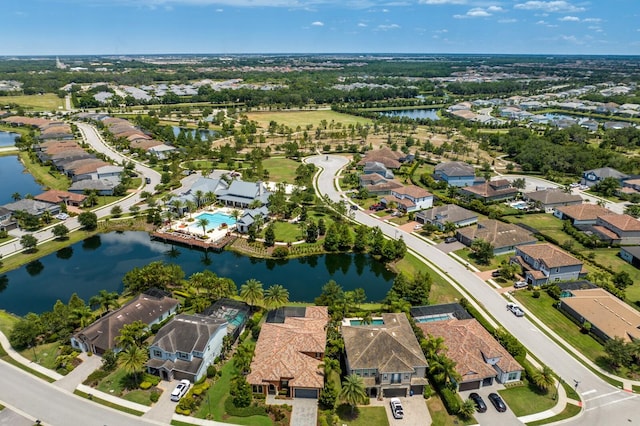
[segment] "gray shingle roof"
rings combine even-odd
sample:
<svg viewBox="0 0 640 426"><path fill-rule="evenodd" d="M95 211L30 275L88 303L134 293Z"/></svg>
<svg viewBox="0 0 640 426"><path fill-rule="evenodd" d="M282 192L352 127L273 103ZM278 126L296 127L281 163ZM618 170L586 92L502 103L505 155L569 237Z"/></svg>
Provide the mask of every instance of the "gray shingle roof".
<svg viewBox="0 0 640 426"><path fill-rule="evenodd" d="M169 353L184 352L182 353L204 352L211 336L217 332L220 328L224 327L226 332L227 322L222 319L198 315L178 314L159 330L153 342L152 346L156 346Z"/></svg>

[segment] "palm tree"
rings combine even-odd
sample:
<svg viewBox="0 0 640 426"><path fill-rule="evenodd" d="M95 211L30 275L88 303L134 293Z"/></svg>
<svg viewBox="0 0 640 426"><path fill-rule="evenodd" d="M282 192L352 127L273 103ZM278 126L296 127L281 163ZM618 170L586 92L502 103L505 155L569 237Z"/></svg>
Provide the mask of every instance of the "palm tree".
<svg viewBox="0 0 640 426"><path fill-rule="evenodd" d="M440 354L446 352L447 348L444 343L444 339L441 337L435 337L431 335L428 335L428 338L423 341L422 345L421 345L427 359L429 360L434 358Z"/></svg>
<svg viewBox="0 0 640 426"><path fill-rule="evenodd" d="M174 216L174 212L170 210L166 210L164 213L164 215L166 219L169 223L169 229L172 229L172 220Z"/></svg>
<svg viewBox="0 0 640 426"><path fill-rule="evenodd" d="M342 387L339 394L340 400L351 406L352 414L356 405L365 403L368 397L362 378L354 373L345 377L345 379L342 383Z"/></svg>
<svg viewBox="0 0 640 426"><path fill-rule="evenodd" d="M456 362L452 360L443 354L439 354L433 358L430 362L429 372L433 376L436 381L440 383L445 384L452 379L459 379L460 377L459 373L455 370Z"/></svg>
<svg viewBox="0 0 640 426"><path fill-rule="evenodd" d="M217 198L216 194L212 191L207 191L204 195L206 201L209 205L213 205L216 203L217 199Z"/></svg>
<svg viewBox="0 0 640 426"><path fill-rule="evenodd" d="M204 200L204 192L201 190L196 190L194 193L195 198L195 202L197 206L198 210L202 205Z"/></svg>
<svg viewBox="0 0 640 426"><path fill-rule="evenodd" d="M89 301L89 305L99 305L102 310L108 312L110 307L118 307L118 301L117 303L119 297L117 292L108 292L104 289L99 291L98 295L93 296Z"/></svg>
<svg viewBox="0 0 640 426"><path fill-rule="evenodd" d="M339 360L334 358L329 357L325 357L322 364L319 365L322 367L324 372L325 381L328 380L331 373L335 371L339 374L341 373L340 364Z"/></svg>
<svg viewBox="0 0 640 426"><path fill-rule="evenodd" d="M49 224L52 220L52 216L50 211L46 210L42 213L41 218L41 219L45 224Z"/></svg>
<svg viewBox="0 0 640 426"><path fill-rule="evenodd" d="M269 287L264 293L264 303L267 308L273 309L277 309L285 305L289 302L289 292L282 285L276 284Z"/></svg>
<svg viewBox="0 0 640 426"><path fill-rule="evenodd" d="M146 349L139 347L135 345L132 345L120 355L120 361L122 366L127 373L133 374L136 379L136 383L138 380L138 373L142 371L148 359L148 354Z"/></svg>
<svg viewBox="0 0 640 426"><path fill-rule="evenodd" d="M545 365L542 369L537 371L532 378L535 385L541 390L545 391L552 387L555 382L554 374L551 368Z"/></svg>
<svg viewBox="0 0 640 426"><path fill-rule="evenodd" d="M240 211L236 209L233 209L231 213L231 216L235 218L236 223L240 215Z"/></svg>
<svg viewBox="0 0 640 426"><path fill-rule="evenodd" d="M93 316L93 312L89 306L83 306L72 310L69 315L71 320L76 324L78 324L80 328L84 328L85 326L89 324Z"/></svg>
<svg viewBox="0 0 640 426"><path fill-rule="evenodd" d="M361 320L363 325L368 325L372 324L372 313L369 311L365 311L362 316L362 320Z"/></svg>
<svg viewBox="0 0 640 426"><path fill-rule="evenodd" d="M193 201L189 200L185 202L185 205L187 209L189 212L189 217L192 217L197 207L196 208L196 203Z"/></svg>
<svg viewBox="0 0 640 426"><path fill-rule="evenodd" d="M184 210L183 212L184 205L182 201L177 199L172 202L173 207L176 209L176 212L178 216L178 217L182 217Z"/></svg>
<svg viewBox="0 0 640 426"><path fill-rule="evenodd" d="M474 401L470 399L467 399L461 404L460 405L458 413L461 416L465 419L470 419L476 411L476 407Z"/></svg>
<svg viewBox="0 0 640 426"><path fill-rule="evenodd" d="M20 193L18 192L14 192L11 196L11 197L14 201L18 201L21 200L22 197Z"/></svg>
<svg viewBox="0 0 640 426"><path fill-rule="evenodd" d="M240 291L240 295L241 299L247 303L252 306L257 306L263 299L263 284L259 281L255 279L248 279L241 287Z"/></svg>
<svg viewBox="0 0 640 426"><path fill-rule="evenodd" d="M210 223L209 220L203 217L201 217L196 221L196 225L203 228L203 238L206 234L206 228L209 224Z"/></svg>

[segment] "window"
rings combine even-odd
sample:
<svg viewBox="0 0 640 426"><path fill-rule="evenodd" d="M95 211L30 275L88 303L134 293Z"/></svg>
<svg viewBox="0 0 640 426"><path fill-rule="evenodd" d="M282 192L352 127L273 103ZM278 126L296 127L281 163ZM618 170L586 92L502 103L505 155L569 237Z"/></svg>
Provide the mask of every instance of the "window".
<svg viewBox="0 0 640 426"><path fill-rule="evenodd" d="M405 374L404 378L405 380L409 380L410 376L410 374Z"/></svg>
<svg viewBox="0 0 640 426"><path fill-rule="evenodd" d="M181 352L177 352L178 358L185 360L189 360L189 354Z"/></svg>
<svg viewBox="0 0 640 426"><path fill-rule="evenodd" d="M383 375L383 380L387 380L388 379L388 375L386 374Z"/></svg>
<svg viewBox="0 0 640 426"><path fill-rule="evenodd" d="M507 380L510 381L517 380L518 378L518 372L509 372Z"/></svg>
<svg viewBox="0 0 640 426"><path fill-rule="evenodd" d="M262 385L252 385L252 392L255 393L264 393Z"/></svg>
<svg viewBox="0 0 640 426"><path fill-rule="evenodd" d="M158 349L154 349L153 351L153 355L154 357L158 357L158 358L162 357L162 351Z"/></svg>

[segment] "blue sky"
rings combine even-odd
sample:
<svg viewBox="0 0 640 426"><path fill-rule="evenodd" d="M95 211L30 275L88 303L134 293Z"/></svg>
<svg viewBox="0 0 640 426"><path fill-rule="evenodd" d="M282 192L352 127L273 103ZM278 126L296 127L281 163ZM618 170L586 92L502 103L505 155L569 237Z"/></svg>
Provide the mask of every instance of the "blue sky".
<svg viewBox="0 0 640 426"><path fill-rule="evenodd" d="M186 53L360 53L468 53L601 54L640 55L640 0L376 0L20 0L3 0L3 22L0 28L0 55L137 54Z"/></svg>

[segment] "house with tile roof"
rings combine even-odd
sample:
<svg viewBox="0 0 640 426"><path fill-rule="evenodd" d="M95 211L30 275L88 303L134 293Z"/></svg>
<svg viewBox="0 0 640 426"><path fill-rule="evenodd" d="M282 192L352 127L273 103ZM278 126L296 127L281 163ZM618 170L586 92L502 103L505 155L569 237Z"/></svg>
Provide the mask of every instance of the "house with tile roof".
<svg viewBox="0 0 640 426"><path fill-rule="evenodd" d="M304 316L288 316L281 322L267 322L262 325L249 373L246 378L254 393L278 395L282 390L288 397L309 398L318 398L324 384L324 375L321 367L326 345L326 326L329 321L328 307L320 306L309 306L304 309Z"/></svg>
<svg viewBox="0 0 640 426"><path fill-rule="evenodd" d="M611 211L603 207L596 204L583 203L583 204L560 207L555 208L554 215L555 216L562 220L569 220L574 226L579 228L590 225L595 225L599 216L611 214Z"/></svg>
<svg viewBox="0 0 640 426"><path fill-rule="evenodd" d="M50 190L45 192L38 195L34 196L34 200L57 204L63 203L68 206L74 206L79 207L86 200L87 196L83 194L79 194L66 191L56 190Z"/></svg>
<svg viewBox="0 0 640 426"><path fill-rule="evenodd" d="M511 258L510 262L520 266L527 282L532 285L537 286L558 281L577 280L585 276L587 271L584 271L582 262L564 251L551 244L545 243L544 244L526 245L515 247L515 256Z"/></svg>
<svg viewBox="0 0 640 426"><path fill-rule="evenodd" d="M628 342L640 340L640 313L602 288L569 290L570 296L560 298L560 309L572 317L580 324L588 321L591 325L591 332L604 341L614 338L619 337Z"/></svg>
<svg viewBox="0 0 640 426"><path fill-rule="evenodd" d="M60 206L55 203L40 201L33 199L26 198L3 205L6 210L10 211L13 216L18 212L25 212L32 215L40 217L46 210L52 215L60 214Z"/></svg>
<svg viewBox="0 0 640 426"><path fill-rule="evenodd" d="M415 216L416 221L423 224L430 224L436 226L439 230L444 230L448 222L452 223L458 228L471 225L478 221L478 217L477 213L466 209L455 204L449 204L445 205L437 206L430 209L417 212Z"/></svg>
<svg viewBox="0 0 640 426"><path fill-rule="evenodd" d="M590 187L594 186L606 178L611 177L617 179L620 183L624 180L630 176L610 167L601 168L584 171L582 174L581 184L586 185Z"/></svg>
<svg viewBox="0 0 640 426"><path fill-rule="evenodd" d="M494 248L494 255L498 255L513 252L517 246L532 244L539 242L531 232L517 225L503 222L493 219L489 219L478 222L477 226L458 229L456 238L466 246L470 247L476 239L480 239L490 243Z"/></svg>
<svg viewBox="0 0 640 426"><path fill-rule="evenodd" d="M436 165L433 173L434 179L446 181L448 185L462 187L473 185L475 180L475 171L473 166L465 162L459 161L454 161L450 162L446 162Z"/></svg>
<svg viewBox="0 0 640 426"><path fill-rule="evenodd" d="M565 206L578 205L582 204L583 200L580 195L568 193L562 190L556 189L544 189L523 194L523 199L539 207L539 208L547 213L553 213L556 208Z"/></svg>
<svg viewBox="0 0 640 426"><path fill-rule="evenodd" d="M465 187L460 190L460 194L463 196L467 196L471 198L479 199L485 202L503 201L513 199L518 195L519 191L518 189L511 186L511 182L505 179L498 179L500 180L489 181L480 183Z"/></svg>
<svg viewBox="0 0 640 426"><path fill-rule="evenodd" d="M18 224L16 220L12 217L12 212L8 209L0 205L0 231L9 231L17 228Z"/></svg>
<svg viewBox="0 0 640 426"><path fill-rule="evenodd" d="M147 372L159 376L166 381L186 379L194 383L206 375L208 366L213 364L216 357L220 355L222 349L223 337L227 335L228 322L223 319L200 315L179 314L174 317L158 331L152 343L149 347L149 359L146 364Z"/></svg>
<svg viewBox="0 0 640 426"><path fill-rule="evenodd" d="M426 372L428 365L426 359L408 320L404 313L382 313L382 324L360 325L342 325L342 333L345 345L345 352L346 374L355 374L362 377L369 396L373 397L382 396L386 397L409 396L412 390L414 394L422 394L424 387L427 383Z"/></svg>
<svg viewBox="0 0 640 426"><path fill-rule="evenodd" d="M365 166L366 163L373 162L381 163L387 169L393 169L391 170L399 169L404 158L404 154L397 152L393 151L388 148L380 148L382 149L367 151L364 156L358 164L360 166Z"/></svg>
<svg viewBox="0 0 640 426"><path fill-rule="evenodd" d="M640 221L632 216L625 214L610 213L610 214L598 216L596 223L591 229L595 232L600 239L611 244L634 245L640 244Z"/></svg>
<svg viewBox="0 0 640 426"><path fill-rule="evenodd" d="M167 293L156 290L141 294L120 308L106 314L85 328L74 334L71 338L71 346L84 352L91 352L100 356L109 349L116 352L120 350L117 345L116 338L120 333L121 328L136 321L141 321L149 327L161 322L177 312L179 301L170 297Z"/></svg>
<svg viewBox="0 0 640 426"><path fill-rule="evenodd" d="M372 161L365 163L363 170L364 175L373 174L377 174L384 177L386 179L393 179L394 175L393 171L389 169L381 162Z"/></svg>
<svg viewBox="0 0 640 426"><path fill-rule="evenodd" d="M432 207L433 203L433 195L424 189L414 185L409 185L407 186L402 186L399 188L391 189L390 194L379 201L385 206L395 201L398 209L406 213L423 210Z"/></svg>
<svg viewBox="0 0 640 426"><path fill-rule="evenodd" d="M450 319L448 320L419 323L415 324L427 335L443 338L447 349L446 356L456 363L455 370L460 375L461 379L455 383L458 391L464 391L477 389L494 384L494 380L502 384L517 382L521 380L523 368L493 336L475 319Z"/></svg>

